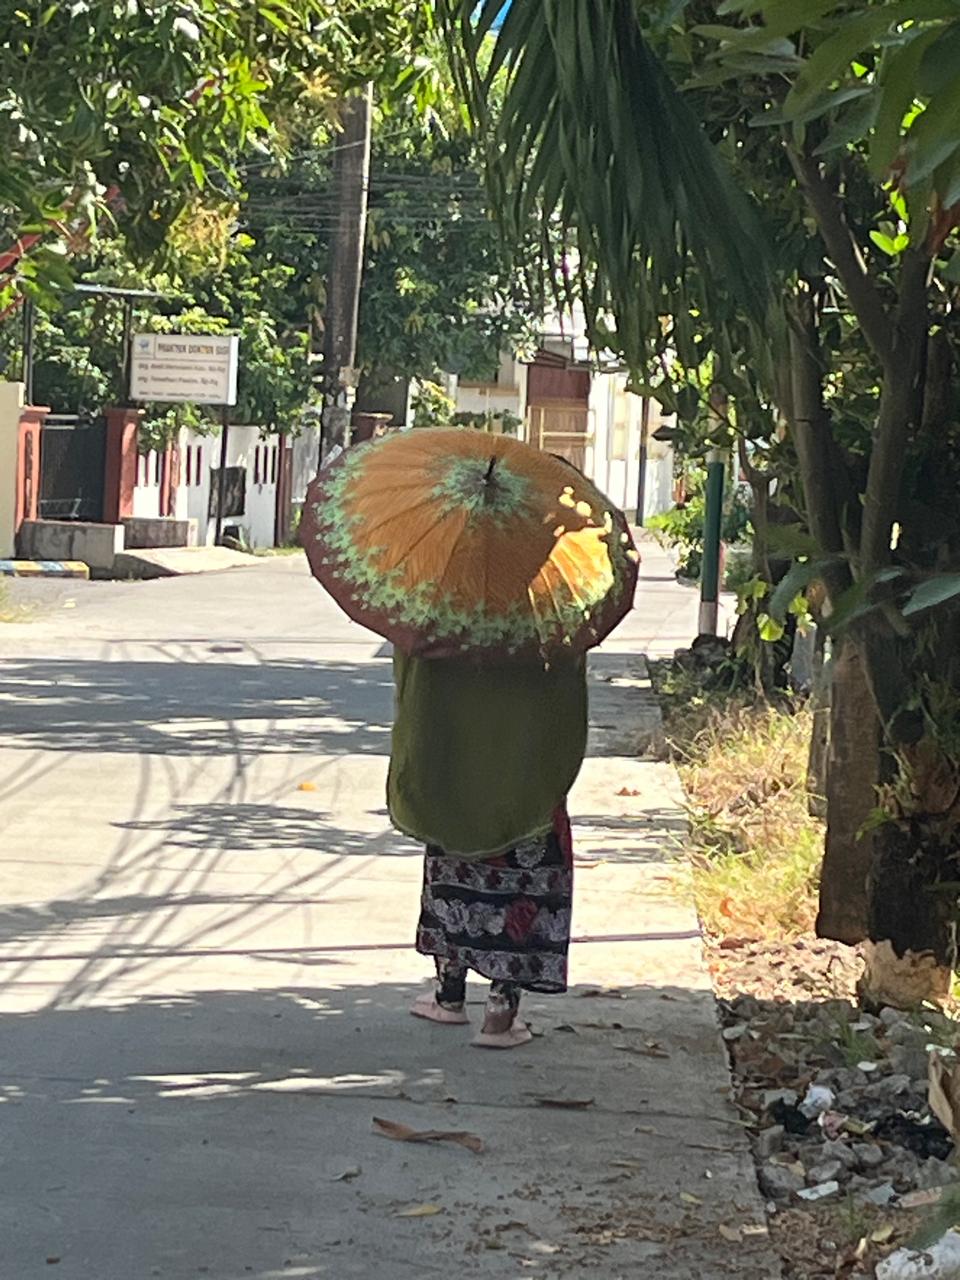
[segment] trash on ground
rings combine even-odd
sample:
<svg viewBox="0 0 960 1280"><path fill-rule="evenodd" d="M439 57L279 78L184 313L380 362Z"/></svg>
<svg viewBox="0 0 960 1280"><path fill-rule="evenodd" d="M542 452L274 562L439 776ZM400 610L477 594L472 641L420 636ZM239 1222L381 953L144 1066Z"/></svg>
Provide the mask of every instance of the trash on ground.
<svg viewBox="0 0 960 1280"><path fill-rule="evenodd" d="M840 1183L834 1179L796 1192L798 1197L806 1201L811 1202L826 1199L838 1194L840 1190Z"/></svg>
<svg viewBox="0 0 960 1280"><path fill-rule="evenodd" d="M960 1232L950 1231L929 1248L919 1252L908 1248L900 1249L878 1264L876 1271L877 1280L924 1280L936 1277L946 1277L960 1274Z"/></svg>
<svg viewBox="0 0 960 1280"><path fill-rule="evenodd" d="M932 1053L929 1060L928 1099L931 1110L955 1141L960 1135L960 1063L954 1058Z"/></svg>
<svg viewBox="0 0 960 1280"><path fill-rule="evenodd" d="M397 1141L415 1143L453 1143L464 1147L479 1155L484 1149L484 1142L479 1136L463 1131L439 1131L433 1130L419 1131L400 1123L380 1118L373 1117L374 1130L383 1136Z"/></svg>
<svg viewBox="0 0 960 1280"><path fill-rule="evenodd" d="M799 1105L799 1109L804 1116L811 1120L833 1109L836 1099L833 1090L825 1086L813 1084L809 1087L803 1099Z"/></svg>

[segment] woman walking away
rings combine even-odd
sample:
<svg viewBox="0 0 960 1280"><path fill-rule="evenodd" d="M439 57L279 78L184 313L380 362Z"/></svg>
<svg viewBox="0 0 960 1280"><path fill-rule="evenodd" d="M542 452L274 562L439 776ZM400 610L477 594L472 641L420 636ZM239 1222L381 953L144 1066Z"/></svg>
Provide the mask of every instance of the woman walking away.
<svg viewBox="0 0 960 1280"><path fill-rule="evenodd" d="M633 605L639 559L626 519L589 480L569 464L509 437L468 430L415 429L349 449L310 485L301 530L312 571L350 617L394 644L396 710L388 788L389 811L397 828L427 845L417 949L436 960L436 988L414 1004L415 1015L453 1025L465 1023L466 974L472 969L492 983L477 1046L510 1049L532 1038L518 1015L521 990L565 991L572 888L572 857L566 798L582 764L588 728L584 655L612 632Z"/></svg>
<svg viewBox="0 0 960 1280"><path fill-rule="evenodd" d="M471 970L491 981L482 1028L472 1043L479 1047L506 1049L525 1044L533 1037L518 1015L522 990L556 993L566 991L573 879L572 848L565 798L583 763L587 731L587 701L584 660L573 656L549 664L536 660L480 664L470 658L416 658L398 652L394 659L396 709L388 790L390 813L396 827L427 845L417 949L435 960L436 980L433 989L416 1000L411 1013L438 1023L461 1025L469 1021L465 1011L467 973Z"/></svg>

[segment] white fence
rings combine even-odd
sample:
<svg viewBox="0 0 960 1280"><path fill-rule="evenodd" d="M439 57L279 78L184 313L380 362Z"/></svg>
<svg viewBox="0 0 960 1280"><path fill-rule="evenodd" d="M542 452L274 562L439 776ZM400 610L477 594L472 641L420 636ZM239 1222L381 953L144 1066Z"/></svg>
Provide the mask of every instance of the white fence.
<svg viewBox="0 0 960 1280"><path fill-rule="evenodd" d="M134 516L148 518L163 515L196 520L200 545L213 545L216 533L216 515L211 513L211 492L221 460L221 440L219 436L201 436L185 429L166 455L152 450L140 456L134 499ZM257 426L231 426L228 433L227 468L243 470L243 499L241 512L224 515L224 526L239 527L250 547L274 546L277 523L277 493L283 459L281 438L275 435L265 436ZM305 495L306 487L316 470L316 432L309 431L286 445L292 483L288 496L295 508ZM169 491L171 498L165 504L164 493ZM168 482L166 475L168 469L172 472Z"/></svg>

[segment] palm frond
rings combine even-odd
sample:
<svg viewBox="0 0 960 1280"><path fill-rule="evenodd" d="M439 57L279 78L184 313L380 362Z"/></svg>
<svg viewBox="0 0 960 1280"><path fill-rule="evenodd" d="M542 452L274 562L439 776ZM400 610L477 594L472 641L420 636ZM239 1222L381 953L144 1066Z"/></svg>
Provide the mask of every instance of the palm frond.
<svg viewBox="0 0 960 1280"><path fill-rule="evenodd" d="M535 216L562 222L573 231L581 258L589 261L594 288L584 302L594 322L600 309L614 316L624 356L638 367L648 356L648 336L657 328L666 298L675 298L694 261L700 306L734 307L760 321L769 306L771 272L758 216L645 38L639 0L513 0L498 34L490 34L503 0L438 0L438 10L452 47L461 88L488 143L488 176L495 207L509 234L515 234Z"/></svg>

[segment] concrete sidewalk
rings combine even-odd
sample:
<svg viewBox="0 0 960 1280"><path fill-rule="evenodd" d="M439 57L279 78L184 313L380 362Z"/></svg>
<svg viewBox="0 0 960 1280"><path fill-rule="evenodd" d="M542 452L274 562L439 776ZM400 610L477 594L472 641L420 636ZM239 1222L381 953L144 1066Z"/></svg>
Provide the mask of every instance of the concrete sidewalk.
<svg viewBox="0 0 960 1280"><path fill-rule="evenodd" d="M719 1229L762 1228L763 1217L743 1129L729 1101L726 1066L692 910L675 876L685 820L673 770L616 754L630 723L594 730L593 752L574 793L578 874L570 995L527 1002L538 1040L511 1055L471 1050L466 1031L418 1024L406 1012L426 969L410 947L419 887L420 852L391 833L382 806L390 706L390 668L381 646L336 615L297 561L266 561L240 573L169 580L78 598L75 610L0 635L0 1099L0 1145L6 1178L0 1213L0 1276L26 1280L54 1273L69 1280L348 1278L386 1280L457 1274L491 1277L635 1277L648 1265L667 1280L779 1275L762 1233L731 1244ZM400 1144L373 1133L374 1116L422 1129L470 1131L486 1144L481 1155L452 1144ZM600 653L593 674L604 724L615 699Z"/></svg>

